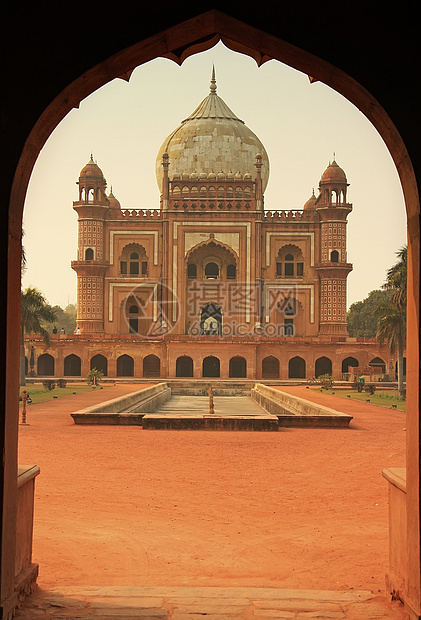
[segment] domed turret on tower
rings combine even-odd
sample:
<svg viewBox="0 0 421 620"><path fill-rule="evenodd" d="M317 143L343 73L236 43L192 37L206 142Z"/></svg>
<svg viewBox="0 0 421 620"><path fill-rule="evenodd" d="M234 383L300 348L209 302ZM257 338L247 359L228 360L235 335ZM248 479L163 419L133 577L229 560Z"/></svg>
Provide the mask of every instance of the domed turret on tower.
<svg viewBox="0 0 421 620"><path fill-rule="evenodd" d="M91 155L90 159L80 172L79 179L77 183L79 186L79 202L97 204L102 206L109 203L106 194L106 189L107 183L102 172L102 171L94 160L92 154Z"/></svg>
<svg viewBox="0 0 421 620"><path fill-rule="evenodd" d="M269 159L263 145L256 135L240 120L216 93L216 85L215 74L213 69L209 94L185 120L164 140L159 151L156 162L156 175L159 188L163 192L163 181L164 175L162 159L164 153L168 153L169 167L168 173L170 181L177 175L205 174L218 174L222 172L226 175L231 171L242 178L249 174L254 182L257 175L255 165L257 153L262 155L262 167L261 171L262 191L266 188L269 175Z"/></svg>
<svg viewBox="0 0 421 620"><path fill-rule="evenodd" d="M319 189L321 194L323 204L332 204L330 203L340 204L348 202L346 196L348 184L345 172L337 163L334 159L328 166L322 175L319 185Z"/></svg>
<svg viewBox="0 0 421 620"><path fill-rule="evenodd" d="M315 204L317 199L314 193L314 188L311 196L306 202L303 207L303 210L311 210L315 208Z"/></svg>
<svg viewBox="0 0 421 620"><path fill-rule="evenodd" d="M112 187L111 185L110 193L108 196L109 205L111 210L120 211L121 211L121 205L119 201L115 196L113 193Z"/></svg>

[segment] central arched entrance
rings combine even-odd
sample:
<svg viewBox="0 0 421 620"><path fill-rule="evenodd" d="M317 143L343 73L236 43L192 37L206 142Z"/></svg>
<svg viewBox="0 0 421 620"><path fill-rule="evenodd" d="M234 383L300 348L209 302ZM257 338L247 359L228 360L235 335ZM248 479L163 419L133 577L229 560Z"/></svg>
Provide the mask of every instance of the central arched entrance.
<svg viewBox="0 0 421 620"><path fill-rule="evenodd" d="M222 312L220 307L213 303L205 305L201 310L200 321L200 335L218 336L222 335Z"/></svg>

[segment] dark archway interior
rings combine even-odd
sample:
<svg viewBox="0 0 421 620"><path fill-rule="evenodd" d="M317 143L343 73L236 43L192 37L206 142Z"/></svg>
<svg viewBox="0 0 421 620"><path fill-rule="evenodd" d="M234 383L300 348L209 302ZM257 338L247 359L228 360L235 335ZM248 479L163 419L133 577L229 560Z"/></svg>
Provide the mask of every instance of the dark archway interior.
<svg viewBox="0 0 421 620"><path fill-rule="evenodd" d="M204 359L202 365L202 377L216 378L220 377L220 363L219 359L213 356L209 356Z"/></svg>
<svg viewBox="0 0 421 620"><path fill-rule="evenodd" d="M64 360L64 376L81 376L81 358L74 354L72 354L67 356Z"/></svg>
<svg viewBox="0 0 421 620"><path fill-rule="evenodd" d="M127 355L121 355L117 360L117 376L134 376L134 361L132 357Z"/></svg>
<svg viewBox="0 0 421 620"><path fill-rule="evenodd" d="M176 361L176 377L193 377L193 361L191 357L187 356L181 356Z"/></svg>
<svg viewBox="0 0 421 620"><path fill-rule="evenodd" d="M108 375L108 361L106 357L100 354L97 354L91 358L90 364L90 368L93 369L95 368L103 373L104 377Z"/></svg>

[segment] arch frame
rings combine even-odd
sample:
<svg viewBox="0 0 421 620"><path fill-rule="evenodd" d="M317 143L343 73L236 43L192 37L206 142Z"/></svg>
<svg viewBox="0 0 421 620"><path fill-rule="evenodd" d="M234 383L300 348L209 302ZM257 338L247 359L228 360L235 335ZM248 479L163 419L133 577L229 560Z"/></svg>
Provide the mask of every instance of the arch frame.
<svg viewBox="0 0 421 620"><path fill-rule="evenodd" d="M27 186L36 158L52 131L70 110L79 106L80 101L109 81L119 77L127 80L135 67L158 56L169 58L180 64L190 55L209 48L220 40L229 48L252 56L259 65L270 59L274 58L327 84L359 108L381 135L393 159L401 181L406 204L408 225L408 325L412 334L419 333L420 238L418 184L409 154L396 126L380 103L357 81L330 63L267 32L253 27L215 10L211 10L182 23L174 17L168 22L177 23L105 59L95 55L94 66L65 87L42 112L27 138L15 169L10 195L8 228L5 234L7 241L7 259L4 263L3 272L7 278L7 298L2 304L3 315L7 318L1 336L6 362L1 387L4 411L8 414L3 416L3 433L9 445L4 466L3 481L6 494L4 498L3 527L12 521L16 508L12 480L16 468L18 407L14 401L18 382L19 358L12 345L19 337L19 283L22 214ZM419 337L409 339L407 355L409 370L407 378L408 393L407 454L407 502L414 518L408 520L408 539L416 542L409 550L408 562L413 569L413 576L408 583L409 604L421 612L420 545L419 508L420 500L419 451L420 440L419 425L419 393L420 377L419 358L420 342ZM3 566L7 558L13 557L13 536L3 536L0 561ZM1 603L12 595L13 571L1 581Z"/></svg>

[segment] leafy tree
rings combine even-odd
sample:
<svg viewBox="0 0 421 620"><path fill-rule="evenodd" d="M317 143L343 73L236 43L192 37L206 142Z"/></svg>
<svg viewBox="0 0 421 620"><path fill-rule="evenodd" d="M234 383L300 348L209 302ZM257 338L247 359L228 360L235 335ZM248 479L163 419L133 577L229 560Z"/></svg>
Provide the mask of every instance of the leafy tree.
<svg viewBox="0 0 421 620"><path fill-rule="evenodd" d="M77 309L75 304L68 304L64 309L57 305L53 306L52 309L55 314L55 318L53 322L48 323L47 328L51 332L54 326L55 325L60 333L61 328L64 328L66 334L73 334L76 328Z"/></svg>
<svg viewBox="0 0 421 620"><path fill-rule="evenodd" d="M103 372L95 368L94 368L89 371L89 372L87 376L87 383L91 385L96 387L99 383L100 381L103 377Z"/></svg>
<svg viewBox="0 0 421 620"><path fill-rule="evenodd" d="M377 331L377 324L378 318L375 314L376 308L382 304L388 304L392 295L391 290L372 290L369 294L363 301L356 302L351 305L347 314L347 326L348 332L351 337L367 337L375 338Z"/></svg>
<svg viewBox="0 0 421 620"><path fill-rule="evenodd" d="M25 334L40 334L43 338L48 347L50 340L49 333L45 326L46 323L54 321L55 315L53 309L49 306L42 293L37 288L29 287L21 292L21 336L20 359L20 384L25 386L25 363L24 340Z"/></svg>

